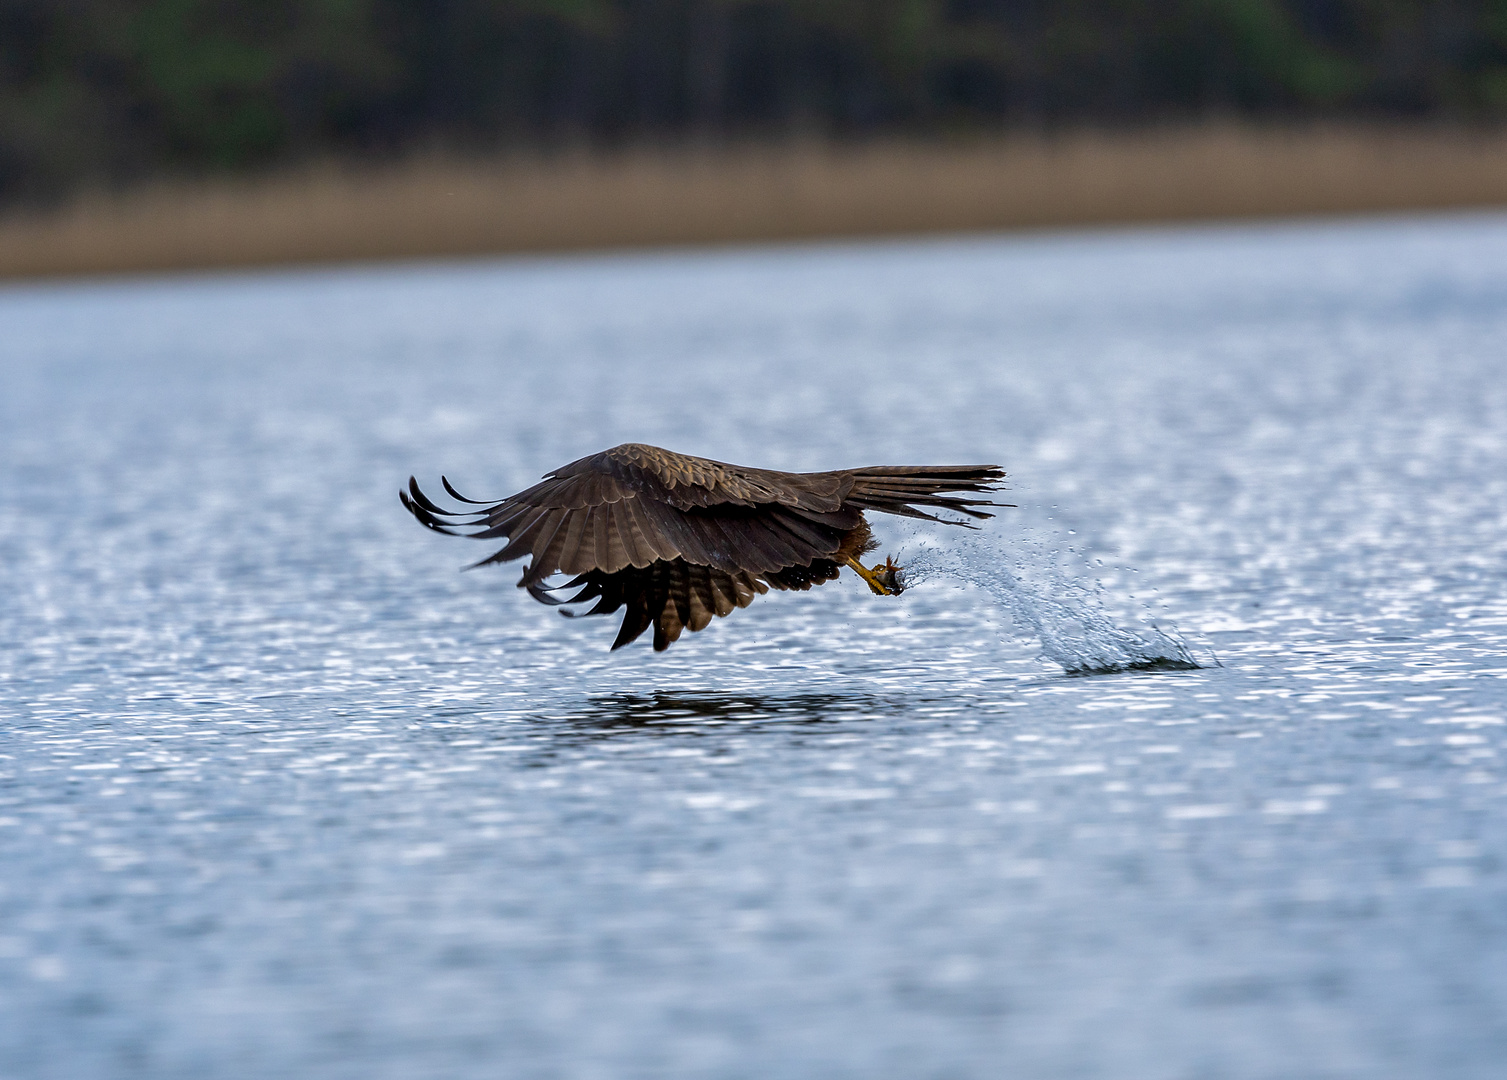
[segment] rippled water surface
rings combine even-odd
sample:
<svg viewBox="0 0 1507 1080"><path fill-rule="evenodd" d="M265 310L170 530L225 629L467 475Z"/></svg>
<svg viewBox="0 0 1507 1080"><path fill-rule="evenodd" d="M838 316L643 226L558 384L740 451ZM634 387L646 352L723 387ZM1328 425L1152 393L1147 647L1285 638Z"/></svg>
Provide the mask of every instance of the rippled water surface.
<svg viewBox="0 0 1507 1080"><path fill-rule="evenodd" d="M1507 1052L1507 363L1507 218L1473 218L524 261L3 289L0 314L0 1077L1165 1078L1499 1077ZM609 655L615 619L563 620L513 588L517 570L456 572L489 548L424 532L397 505L400 482L447 473L465 492L501 496L570 459L628 439L774 468L1002 462L1016 503L978 533L878 524L920 583L899 599L874 598L852 577L808 595L770 595L656 657L645 642ZM1181 641L1201 669L1065 675L1177 652Z"/></svg>

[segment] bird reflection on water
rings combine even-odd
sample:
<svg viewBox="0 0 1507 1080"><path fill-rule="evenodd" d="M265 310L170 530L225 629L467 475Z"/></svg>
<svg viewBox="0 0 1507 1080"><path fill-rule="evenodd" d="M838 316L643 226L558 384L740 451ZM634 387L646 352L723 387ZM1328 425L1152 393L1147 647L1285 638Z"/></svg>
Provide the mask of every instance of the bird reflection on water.
<svg viewBox="0 0 1507 1080"><path fill-rule="evenodd" d="M620 732L696 733L733 725L746 732L772 722L784 728L791 726L824 725L907 710L909 704L869 695L839 694L793 694L779 695L657 692L649 695L617 694L589 699L589 708L575 718L574 726L608 735Z"/></svg>

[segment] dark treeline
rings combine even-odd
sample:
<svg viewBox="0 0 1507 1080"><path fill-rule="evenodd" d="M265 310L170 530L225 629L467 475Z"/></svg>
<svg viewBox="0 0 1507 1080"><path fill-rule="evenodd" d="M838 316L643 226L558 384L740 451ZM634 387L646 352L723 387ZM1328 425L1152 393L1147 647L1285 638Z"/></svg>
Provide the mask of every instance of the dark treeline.
<svg viewBox="0 0 1507 1080"><path fill-rule="evenodd" d="M1282 119L1369 117L1487 121L1507 115L1507 0L0 0L0 200L48 199L88 182L122 182L169 170L235 169L329 155L379 158L424 149L468 150L804 134L838 138L1238 117Z"/></svg>

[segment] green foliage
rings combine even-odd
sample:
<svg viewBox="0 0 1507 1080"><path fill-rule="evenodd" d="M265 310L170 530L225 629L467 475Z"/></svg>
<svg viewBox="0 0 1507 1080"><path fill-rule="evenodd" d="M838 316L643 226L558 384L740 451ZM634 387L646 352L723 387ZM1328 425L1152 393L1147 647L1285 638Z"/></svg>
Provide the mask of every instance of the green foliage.
<svg viewBox="0 0 1507 1080"><path fill-rule="evenodd" d="M1305 38L1287 9L1274 0L1209 0L1210 13L1236 51L1236 66L1248 72L1255 88L1266 87L1295 103L1330 107L1360 87L1364 75L1360 67Z"/></svg>
<svg viewBox="0 0 1507 1080"><path fill-rule="evenodd" d="M1496 119L1507 116L1507 0L385 0L0 0L0 198L55 196L86 180L134 178L162 168L238 169L317 154L389 154L433 144L481 147L820 131L839 137L880 132L1144 122L1219 114L1293 118L1350 115Z"/></svg>
<svg viewBox="0 0 1507 1080"><path fill-rule="evenodd" d="M280 65L274 42L259 39L254 27L236 24L244 20L216 19L215 5L199 0L154 0L130 19L127 39L144 99L157 108L162 126L175 149L187 156L231 166L267 154L284 139L284 124L273 99L273 81Z"/></svg>
<svg viewBox="0 0 1507 1080"><path fill-rule="evenodd" d="M266 159L301 137L317 143L321 120L338 111L343 99L381 92L396 67L396 60L373 43L370 4L364 0L269 0L251 4L213 0L147 0L124 12L122 42L136 97L171 154L181 160L233 167Z"/></svg>

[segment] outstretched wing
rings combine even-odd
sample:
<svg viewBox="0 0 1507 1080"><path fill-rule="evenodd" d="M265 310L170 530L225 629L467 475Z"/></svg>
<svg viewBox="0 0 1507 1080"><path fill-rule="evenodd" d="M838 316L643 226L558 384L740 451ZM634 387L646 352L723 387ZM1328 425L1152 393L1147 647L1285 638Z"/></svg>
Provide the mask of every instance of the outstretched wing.
<svg viewBox="0 0 1507 1080"><path fill-rule="evenodd" d="M532 589L556 574L611 573L677 559L729 573L770 574L838 552L843 536L862 522L861 508L842 505L849 485L842 474L785 474L740 468L631 445L581 459L546 476L541 483L490 506L461 496L445 481L450 495L479 509L469 512L444 510L425 495L414 480L400 497L417 519L434 530L481 539L507 539L506 545L477 565L531 557L521 584Z"/></svg>

